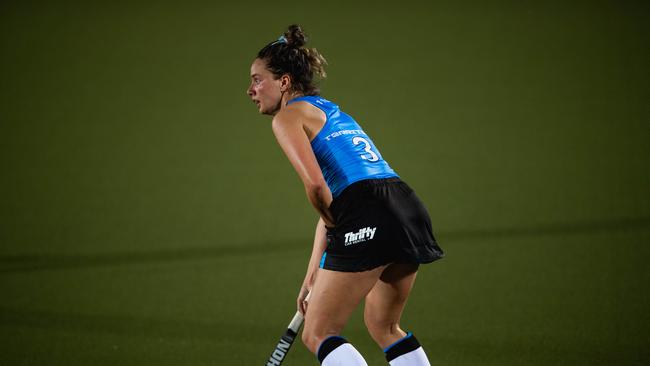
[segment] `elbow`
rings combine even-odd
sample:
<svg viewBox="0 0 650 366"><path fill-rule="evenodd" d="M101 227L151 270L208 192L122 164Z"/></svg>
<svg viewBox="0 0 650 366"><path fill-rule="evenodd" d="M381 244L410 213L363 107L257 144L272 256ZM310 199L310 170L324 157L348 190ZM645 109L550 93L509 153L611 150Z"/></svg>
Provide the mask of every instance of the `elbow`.
<svg viewBox="0 0 650 366"><path fill-rule="evenodd" d="M311 184L305 186L309 200L314 207L319 213L321 215L321 219L326 226L334 226L332 216L329 210L329 207L332 201L332 197L331 192L327 185L324 181L320 184Z"/></svg>
<svg viewBox="0 0 650 366"><path fill-rule="evenodd" d="M312 182L305 184L305 189L309 197L322 197L324 196L326 191L329 189L324 181L320 181L322 182Z"/></svg>

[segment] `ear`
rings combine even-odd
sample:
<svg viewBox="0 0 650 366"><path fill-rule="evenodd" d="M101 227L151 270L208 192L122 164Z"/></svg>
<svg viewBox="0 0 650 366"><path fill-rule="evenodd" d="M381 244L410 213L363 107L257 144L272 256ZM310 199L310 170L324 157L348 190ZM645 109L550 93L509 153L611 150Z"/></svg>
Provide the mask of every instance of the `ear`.
<svg viewBox="0 0 650 366"><path fill-rule="evenodd" d="M291 86L291 76L290 78L289 74L285 74L280 77L280 90L283 92L285 92L289 90Z"/></svg>

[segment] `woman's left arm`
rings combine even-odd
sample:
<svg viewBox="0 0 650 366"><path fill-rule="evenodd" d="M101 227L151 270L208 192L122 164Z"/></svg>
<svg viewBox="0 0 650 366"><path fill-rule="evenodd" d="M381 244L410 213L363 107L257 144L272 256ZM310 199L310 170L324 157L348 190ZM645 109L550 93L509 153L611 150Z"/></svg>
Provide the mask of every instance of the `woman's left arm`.
<svg viewBox="0 0 650 366"><path fill-rule="evenodd" d="M297 110L284 110L275 116L272 123L272 129L279 144L303 182L308 199L320 215L326 226L330 227L334 226L333 218L329 209L332 199L332 195L325 181L313 151L308 137L301 123L302 114Z"/></svg>
<svg viewBox="0 0 650 366"><path fill-rule="evenodd" d="M304 315L307 306L306 297L311 290L316 277L323 254L325 252L327 245L327 230L321 217L317 223L312 251L306 274L297 298L297 309Z"/></svg>

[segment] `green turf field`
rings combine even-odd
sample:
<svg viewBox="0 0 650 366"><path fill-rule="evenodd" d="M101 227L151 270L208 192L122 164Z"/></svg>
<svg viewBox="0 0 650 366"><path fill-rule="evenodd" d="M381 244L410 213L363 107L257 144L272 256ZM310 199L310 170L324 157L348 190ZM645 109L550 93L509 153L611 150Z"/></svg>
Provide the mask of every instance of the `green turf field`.
<svg viewBox="0 0 650 366"><path fill-rule="evenodd" d="M4 1L0 4L0 331L0 365L263 365L295 310L295 298L307 264L316 217L295 174L275 142L267 118L258 115L245 94L250 64L259 48L278 37L289 23L300 22L331 64L321 91L362 123L391 165L418 193L430 211L435 231L447 258L422 268L402 323L416 334L435 365L650 365L650 173L650 54L650 7L641 1L613 1L369 2L278 3L156 2L121 3ZM381 351L370 341L357 311L344 334L365 355L370 365L385 365ZM316 359L298 342L289 354L285 365L318 365Z"/></svg>

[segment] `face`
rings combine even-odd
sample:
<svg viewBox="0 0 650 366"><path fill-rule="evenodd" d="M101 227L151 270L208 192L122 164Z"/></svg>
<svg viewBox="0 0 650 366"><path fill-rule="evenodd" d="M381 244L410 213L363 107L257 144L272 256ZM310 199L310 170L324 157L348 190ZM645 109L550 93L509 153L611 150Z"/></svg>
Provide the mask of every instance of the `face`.
<svg viewBox="0 0 650 366"><path fill-rule="evenodd" d="M283 92L282 78L278 79L266 68L266 62L260 59L255 59L251 67L251 83L247 91L248 95L257 106L260 113L268 115L275 115L280 108Z"/></svg>

